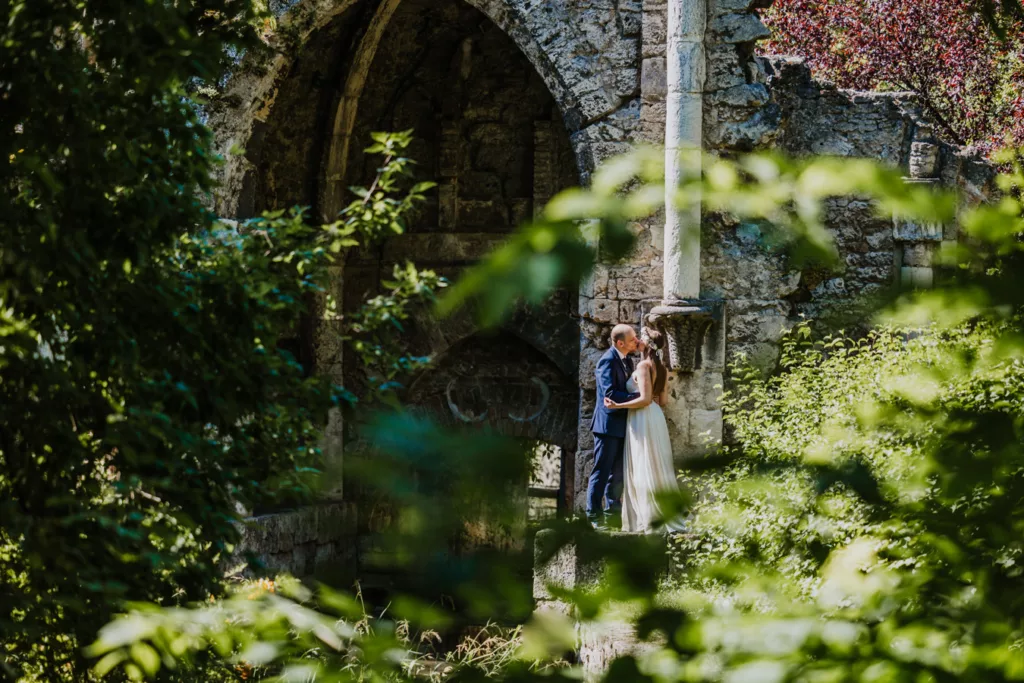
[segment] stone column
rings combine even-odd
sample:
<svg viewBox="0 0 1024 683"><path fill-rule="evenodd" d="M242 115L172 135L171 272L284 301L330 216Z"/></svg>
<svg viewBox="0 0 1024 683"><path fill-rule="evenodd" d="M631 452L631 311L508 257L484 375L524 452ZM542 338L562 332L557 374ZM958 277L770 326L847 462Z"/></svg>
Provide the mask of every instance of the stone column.
<svg viewBox="0 0 1024 683"><path fill-rule="evenodd" d="M682 208L675 199L675 190L688 178L698 177L701 171L703 100L703 91L706 69L704 38L706 23L706 0L669 0L667 18L667 83L665 145L666 223L664 233L664 257L663 296L666 302L693 299L700 295L700 236L701 208L698 202Z"/></svg>
<svg viewBox="0 0 1024 683"><path fill-rule="evenodd" d="M721 359L724 355L724 335L710 333L723 328L723 311L721 301L700 301L701 213L700 194L689 196L690 204L682 206L674 195L687 180L699 178L702 170L704 93L707 68L705 46L707 19L707 0L668 0L666 30L666 75L665 172L666 208L664 238L663 298L661 304L645 311L642 322L661 331L666 340L665 361L670 370L669 387L672 399L665 409L676 459L703 452L721 436L722 413L717 404L717 384L721 383Z"/></svg>
<svg viewBox="0 0 1024 683"><path fill-rule="evenodd" d="M934 224L924 224L895 215L892 234L898 246L896 256L900 267L899 274L901 286L908 289L928 289L934 284L934 257L944 236L944 226ZM924 122L917 124L908 161L909 177L903 178L906 183L937 187L939 183L939 148L932 135L932 127Z"/></svg>

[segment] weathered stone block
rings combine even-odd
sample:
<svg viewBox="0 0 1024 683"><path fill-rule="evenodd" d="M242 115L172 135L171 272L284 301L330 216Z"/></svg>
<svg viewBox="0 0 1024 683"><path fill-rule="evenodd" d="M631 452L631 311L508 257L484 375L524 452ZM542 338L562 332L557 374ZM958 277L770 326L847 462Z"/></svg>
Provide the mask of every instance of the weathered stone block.
<svg viewBox="0 0 1024 683"><path fill-rule="evenodd" d="M621 300L639 300L660 297L662 287L658 273L651 273L652 277L639 274L620 277L615 280L617 298Z"/></svg>
<svg viewBox="0 0 1024 683"><path fill-rule="evenodd" d="M611 280L608 266L603 264L597 264L592 271L581 283L580 288L580 292L590 298L609 298L613 285Z"/></svg>
<svg viewBox="0 0 1024 683"><path fill-rule="evenodd" d="M501 227L508 225L509 217L505 205L501 202L489 200L470 200L460 199L457 206L458 220L458 225L481 229Z"/></svg>
<svg viewBox="0 0 1024 683"><path fill-rule="evenodd" d="M700 93L704 91L706 76L706 62L703 42L687 42L682 44L674 51L669 51L666 55L666 60L675 60L674 65L678 80L674 83L669 84L668 88L674 92L693 93ZM668 73L672 72L673 65L666 62Z"/></svg>
<svg viewBox="0 0 1024 683"><path fill-rule="evenodd" d="M684 387L677 384L674 390L670 388L670 399L668 403L663 409L666 419L673 452L674 460L678 462L684 457L688 450L689 439L689 410L686 400Z"/></svg>
<svg viewBox="0 0 1024 683"><path fill-rule="evenodd" d="M532 200L524 198L518 198L509 200L510 215L509 220L511 225L522 225L531 219L534 214L533 204Z"/></svg>
<svg viewBox="0 0 1024 683"><path fill-rule="evenodd" d="M501 176L497 173L491 172L475 171L461 174L458 180L458 191L461 199L482 199L486 200L502 196L503 192Z"/></svg>
<svg viewBox="0 0 1024 683"><path fill-rule="evenodd" d="M664 100L667 92L666 73L666 63L664 57L651 57L643 60L641 71L641 92L642 98L645 103L659 102Z"/></svg>
<svg viewBox="0 0 1024 683"><path fill-rule="evenodd" d="M720 400L723 392L724 378L723 373L719 371L711 371L701 370L691 374L681 382L685 388L685 394L688 405L695 409L720 410Z"/></svg>
<svg viewBox="0 0 1024 683"><path fill-rule="evenodd" d="M728 13L715 16L710 27L713 34L719 41L727 43L743 43L752 42L770 37L770 32L757 15L750 13Z"/></svg>
<svg viewBox="0 0 1024 683"><path fill-rule="evenodd" d="M903 246L903 266L932 267L933 263L936 246L934 243L908 243Z"/></svg>
<svg viewBox="0 0 1024 683"><path fill-rule="evenodd" d="M674 149L683 149L695 147L695 141L703 139L704 104L702 95L689 93L676 94L670 93L666 103L666 146L675 145Z"/></svg>
<svg viewBox="0 0 1024 683"><path fill-rule="evenodd" d="M580 358L580 366L579 373L580 385L582 389L590 391L594 390L596 385L595 373L597 364L605 350L591 347L581 351Z"/></svg>
<svg viewBox="0 0 1024 683"><path fill-rule="evenodd" d="M588 478L593 469L594 458L594 454L593 450L581 451L577 453L575 464L575 494L574 499L577 509L581 510L585 508L587 483Z"/></svg>
<svg viewBox="0 0 1024 683"><path fill-rule="evenodd" d="M625 37L633 37L641 35L642 29L642 13L638 11L628 10L620 10L618 16L620 24L621 35Z"/></svg>
<svg viewBox="0 0 1024 683"><path fill-rule="evenodd" d="M640 324L641 306L641 302L634 300L624 300L619 303L618 321L636 326Z"/></svg>
<svg viewBox="0 0 1024 683"><path fill-rule="evenodd" d="M759 0L711 0L710 5L710 14L715 15L733 12L746 12Z"/></svg>
<svg viewBox="0 0 1024 683"><path fill-rule="evenodd" d="M747 82L746 73L735 44L716 44L708 47L707 54L707 67L708 71L705 86L707 91L716 91L742 85Z"/></svg>
<svg viewBox="0 0 1024 683"><path fill-rule="evenodd" d="M666 119L666 114L667 106L665 102L646 102L642 105L640 119L642 129L647 130L647 126L653 126L652 130L656 132L658 138L664 140L664 126Z"/></svg>
<svg viewBox="0 0 1024 683"><path fill-rule="evenodd" d="M727 107L713 106L708 108L708 117L709 123L704 140L706 145L712 148L747 151L770 143L778 135L781 118L781 110L773 104L768 104L746 119L737 122L729 121L729 115L737 113ZM838 154L834 151L815 150L816 153L827 154Z"/></svg>
<svg viewBox="0 0 1024 683"><path fill-rule="evenodd" d="M690 411L690 444L700 449L710 450L722 441L723 412L719 409L715 410L695 409Z"/></svg>
<svg viewBox="0 0 1024 683"><path fill-rule="evenodd" d="M585 299L581 298L580 313L596 321L613 324L618 321L619 308L616 300L606 298L597 297L590 299Z"/></svg>
<svg viewBox="0 0 1024 683"><path fill-rule="evenodd" d="M645 643L639 639L634 626L628 622L606 621L580 623L579 632L579 661L586 679L595 680L607 671L612 662L617 658L629 655L641 658L645 652L654 651L658 647L656 643Z"/></svg>
<svg viewBox="0 0 1024 683"><path fill-rule="evenodd" d="M667 10L665 5L653 5L645 2L643 14L641 40L643 57L664 56L666 47L666 32Z"/></svg>
<svg viewBox="0 0 1024 683"><path fill-rule="evenodd" d="M578 441L577 452L581 453L586 452L592 452L594 447L594 436L592 431L589 417L585 418L581 415Z"/></svg>
<svg viewBox="0 0 1024 683"><path fill-rule="evenodd" d="M919 223L915 221L898 218L893 221L893 237L898 240L911 242L926 241L937 242L943 240L943 227L941 224Z"/></svg>
<svg viewBox="0 0 1024 683"><path fill-rule="evenodd" d="M761 84L741 84L714 93L709 98L713 103L729 107L748 108L756 108L762 106L768 102L770 98L767 88Z"/></svg>

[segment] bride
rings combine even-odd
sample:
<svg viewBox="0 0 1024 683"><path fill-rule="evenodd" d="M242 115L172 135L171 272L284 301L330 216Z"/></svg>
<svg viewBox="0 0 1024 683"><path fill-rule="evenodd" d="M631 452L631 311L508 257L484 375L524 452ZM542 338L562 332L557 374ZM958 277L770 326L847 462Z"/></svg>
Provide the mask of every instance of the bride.
<svg viewBox="0 0 1024 683"><path fill-rule="evenodd" d="M617 403L608 398L603 399L608 409L629 409L624 454L624 488L622 502L622 529L627 532L644 533L649 531L654 521L663 518L655 497L656 493L677 488L667 424L662 409L667 399L667 371L660 358L663 338L659 331L649 329L645 331L646 340L637 344L643 358L627 382L627 392L641 394L638 398L627 402ZM669 525L674 529L679 525Z"/></svg>

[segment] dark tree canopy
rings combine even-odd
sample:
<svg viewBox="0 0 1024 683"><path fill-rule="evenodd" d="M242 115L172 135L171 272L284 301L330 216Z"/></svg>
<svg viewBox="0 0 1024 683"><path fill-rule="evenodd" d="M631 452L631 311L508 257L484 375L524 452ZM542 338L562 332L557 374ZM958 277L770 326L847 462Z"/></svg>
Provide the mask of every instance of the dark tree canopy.
<svg viewBox="0 0 1024 683"><path fill-rule="evenodd" d="M301 213L281 214L234 228L217 222L205 206L214 165L209 136L185 90L188 83L215 80L229 62L228 52L254 48L255 2L232 0L166 2L32 0L3 3L0 15L4 56L0 63L0 145L3 149L0 213L0 626L6 648L0 664L12 677L19 669L53 681L86 677L79 649L125 600L203 599L217 589L230 545L237 536L235 508L303 496L319 463L318 432L339 396L326 381L311 374L278 345L322 283L330 251L323 232L305 225Z"/></svg>

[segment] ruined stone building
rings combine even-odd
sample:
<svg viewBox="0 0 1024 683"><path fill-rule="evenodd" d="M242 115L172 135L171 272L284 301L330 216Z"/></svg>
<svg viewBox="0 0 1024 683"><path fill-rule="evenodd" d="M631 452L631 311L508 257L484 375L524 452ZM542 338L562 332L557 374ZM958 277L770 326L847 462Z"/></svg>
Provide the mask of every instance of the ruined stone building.
<svg viewBox="0 0 1024 683"><path fill-rule="evenodd" d="M390 238L378 248L351 254L338 272L336 293L348 311L376 290L393 265L407 259L451 277L484 255L563 187L586 182L595 167L639 141L725 153L775 147L794 155L819 154L872 158L901 169L915 182L940 182L976 193L988 180L984 167L955 149L934 142L910 95L843 92L815 82L797 60L757 58L756 43L768 34L757 13L769 0L274 0L277 23L269 37L273 57L244 57L210 110L209 121L228 160L216 206L221 215L244 218L268 209L305 205L326 222L346 203L346 188L372 179L375 163L363 155L371 131L413 129L420 176L439 182L425 210L405 235ZM850 298L899 283L928 286L935 246L956 236L950 227L899 225L876 218L866 202L846 198L831 203L828 216L846 269L838 273L800 272L766 245L757 227L710 216L666 214L633 225L638 244L626 260L600 266L577 292L560 292L541 310L520 312L498 333L481 333L467 316L443 322L420 319L409 344L436 360L409 388L408 400L447 424L479 424L556 448L558 503L565 511L579 507L593 457L589 420L593 407L594 368L613 322L639 323L651 313L677 337L669 416L677 459L699 451L723 432L719 395L726 365L741 352L763 365L774 363L779 337L801 315L813 316ZM353 559L349 538L366 524L358 508L342 498L311 512L265 519L258 547L268 558L301 574L325 562ZM350 382L358 371L336 340L334 321L322 319L312 333L316 370ZM681 231L700 226L700 243L681 247Z"/></svg>

